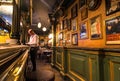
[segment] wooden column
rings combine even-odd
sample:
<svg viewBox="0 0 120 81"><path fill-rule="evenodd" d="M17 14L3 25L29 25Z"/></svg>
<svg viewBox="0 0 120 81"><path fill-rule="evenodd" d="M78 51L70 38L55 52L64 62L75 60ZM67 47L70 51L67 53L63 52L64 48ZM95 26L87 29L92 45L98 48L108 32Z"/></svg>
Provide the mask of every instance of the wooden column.
<svg viewBox="0 0 120 81"><path fill-rule="evenodd" d="M52 44L53 48L53 52L52 61L52 65L54 66L56 58L56 53L55 55L56 49L56 20L53 20L52 22L52 26L53 38L53 46Z"/></svg>
<svg viewBox="0 0 120 81"><path fill-rule="evenodd" d="M19 43L20 35L20 0L14 1L16 0L13 0L13 12L12 21L12 25L10 37L11 39L15 39L17 42L18 43Z"/></svg>

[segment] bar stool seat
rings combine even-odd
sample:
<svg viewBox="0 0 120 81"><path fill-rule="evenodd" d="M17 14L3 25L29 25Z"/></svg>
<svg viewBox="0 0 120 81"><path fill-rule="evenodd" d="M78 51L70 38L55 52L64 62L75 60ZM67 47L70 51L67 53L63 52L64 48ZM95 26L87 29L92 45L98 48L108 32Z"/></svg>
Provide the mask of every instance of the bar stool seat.
<svg viewBox="0 0 120 81"><path fill-rule="evenodd" d="M54 72L53 72L49 70L41 70L40 73L39 77L40 75L39 80L42 81L54 81L55 77L55 76Z"/></svg>

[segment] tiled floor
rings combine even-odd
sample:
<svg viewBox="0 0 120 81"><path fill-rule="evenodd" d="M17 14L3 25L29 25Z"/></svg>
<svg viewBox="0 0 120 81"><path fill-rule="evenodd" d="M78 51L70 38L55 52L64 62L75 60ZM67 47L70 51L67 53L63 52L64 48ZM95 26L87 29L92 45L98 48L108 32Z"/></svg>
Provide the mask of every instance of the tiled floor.
<svg viewBox="0 0 120 81"><path fill-rule="evenodd" d="M61 76L60 74L56 69L52 68L50 64L45 62L45 60L40 60L38 57L37 60L37 70L33 72L31 69L32 69L31 66L32 68L31 63L29 60L28 65L27 77L27 81L42 81L39 79L40 75L40 71L45 70L49 70L55 73L55 80L53 81L64 81ZM45 76L46 76L46 75L45 74Z"/></svg>

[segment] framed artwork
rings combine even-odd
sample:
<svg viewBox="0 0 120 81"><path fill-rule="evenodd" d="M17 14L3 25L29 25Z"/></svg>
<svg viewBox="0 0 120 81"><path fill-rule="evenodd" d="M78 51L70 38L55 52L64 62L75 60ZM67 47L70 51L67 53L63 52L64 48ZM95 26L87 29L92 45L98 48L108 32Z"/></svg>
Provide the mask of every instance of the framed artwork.
<svg viewBox="0 0 120 81"><path fill-rule="evenodd" d="M81 11L81 20L83 20L87 18L88 16L88 10L85 6Z"/></svg>
<svg viewBox="0 0 120 81"><path fill-rule="evenodd" d="M71 22L72 27L72 31L77 31L77 19L75 18L76 19L72 19Z"/></svg>
<svg viewBox="0 0 120 81"><path fill-rule="evenodd" d="M60 32L62 29L63 31L63 22L61 20L59 27Z"/></svg>
<svg viewBox="0 0 120 81"><path fill-rule="evenodd" d="M63 40L63 32L60 32L58 36L59 41L60 40Z"/></svg>
<svg viewBox="0 0 120 81"><path fill-rule="evenodd" d="M73 45L77 45L78 43L78 34L76 33L74 34L72 34L72 43Z"/></svg>
<svg viewBox="0 0 120 81"><path fill-rule="evenodd" d="M106 44L120 44L120 16L116 16L118 17L115 17L105 21L106 29Z"/></svg>
<svg viewBox="0 0 120 81"><path fill-rule="evenodd" d="M79 0L79 8L81 8L86 5L86 0Z"/></svg>
<svg viewBox="0 0 120 81"><path fill-rule="evenodd" d="M67 26L68 30L71 30L71 18L67 20Z"/></svg>
<svg viewBox="0 0 120 81"><path fill-rule="evenodd" d="M120 11L120 0L105 0L106 2L106 15L109 15L118 11Z"/></svg>
<svg viewBox="0 0 120 81"><path fill-rule="evenodd" d="M102 33L101 29L102 31L101 22L101 15L98 15L90 19L90 29L91 39L97 39L102 38Z"/></svg>
<svg viewBox="0 0 120 81"><path fill-rule="evenodd" d="M66 45L70 45L71 43L71 33L69 32L70 33L66 33Z"/></svg>
<svg viewBox="0 0 120 81"><path fill-rule="evenodd" d="M68 19L64 19L63 22L64 29L67 29L67 23Z"/></svg>
<svg viewBox="0 0 120 81"><path fill-rule="evenodd" d="M80 26L80 39L84 39L88 38L88 22L87 21L83 22Z"/></svg>
<svg viewBox="0 0 120 81"><path fill-rule="evenodd" d="M71 18L75 18L78 14L78 13L77 10L78 12L77 5L78 4L75 4L71 9Z"/></svg>
<svg viewBox="0 0 120 81"><path fill-rule="evenodd" d="M102 0L87 0L87 5L89 10L93 11L97 9L98 9L102 2Z"/></svg>

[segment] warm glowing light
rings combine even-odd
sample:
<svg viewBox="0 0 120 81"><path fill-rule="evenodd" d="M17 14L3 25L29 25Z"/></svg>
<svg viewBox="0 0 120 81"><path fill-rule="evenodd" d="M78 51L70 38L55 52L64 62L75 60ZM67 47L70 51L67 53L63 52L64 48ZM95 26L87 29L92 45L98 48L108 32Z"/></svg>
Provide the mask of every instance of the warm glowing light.
<svg viewBox="0 0 120 81"><path fill-rule="evenodd" d="M44 28L41 30L46 31L47 30L46 27L42 27Z"/></svg>
<svg viewBox="0 0 120 81"><path fill-rule="evenodd" d="M48 38L51 39L53 38L53 34L51 34L53 33L49 34Z"/></svg>
<svg viewBox="0 0 120 81"><path fill-rule="evenodd" d="M24 23L20 22L20 26L23 26L23 24Z"/></svg>
<svg viewBox="0 0 120 81"><path fill-rule="evenodd" d="M41 23L39 21L38 26L38 28L41 28Z"/></svg>

